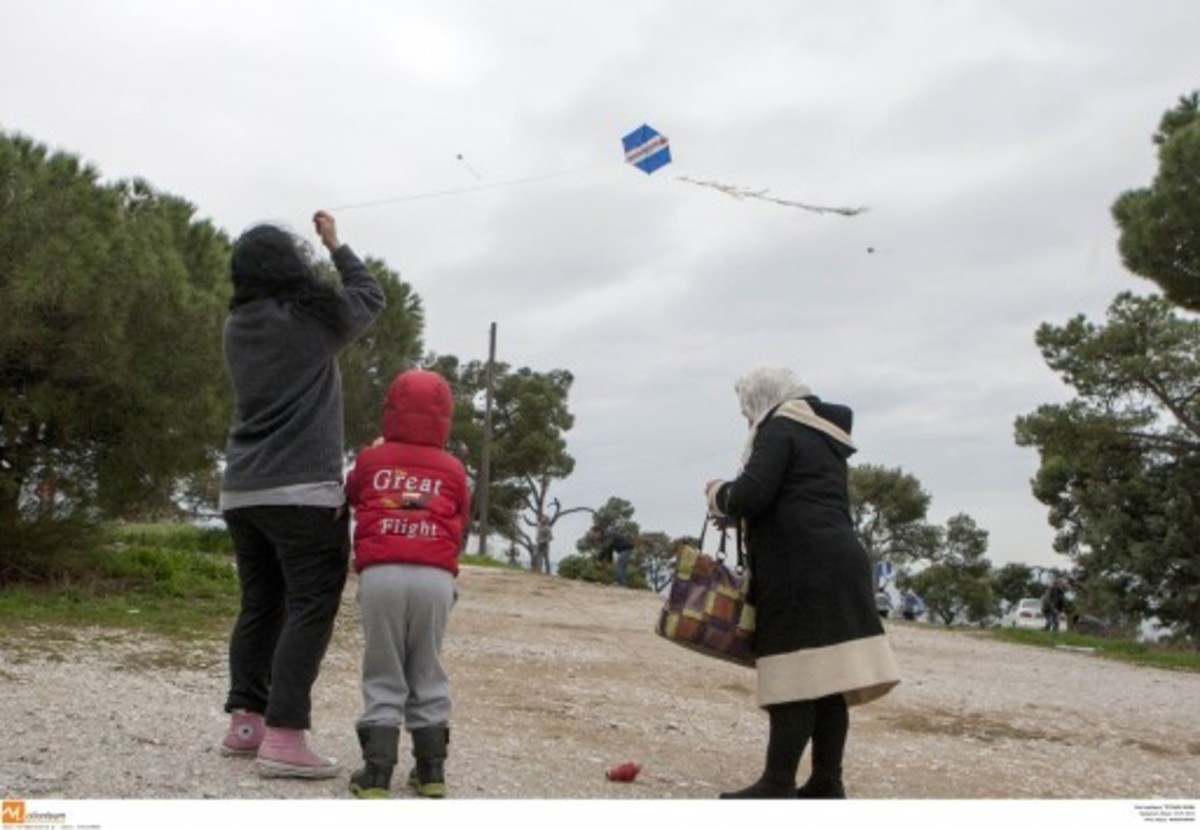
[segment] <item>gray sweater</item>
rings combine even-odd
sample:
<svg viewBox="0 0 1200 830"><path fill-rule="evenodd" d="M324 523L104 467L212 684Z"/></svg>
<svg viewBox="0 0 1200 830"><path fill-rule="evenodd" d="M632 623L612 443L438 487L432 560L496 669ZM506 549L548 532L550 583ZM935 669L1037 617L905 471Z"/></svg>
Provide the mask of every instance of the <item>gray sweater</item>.
<svg viewBox="0 0 1200 830"><path fill-rule="evenodd" d="M341 482L343 477L344 418L342 385L338 362L339 353L368 328L385 306L385 296L380 285L349 247L343 244L331 255L342 280L334 322L323 322L291 303L266 298L235 307L226 320L223 340L225 359L234 390L235 414L227 440L223 490L233 492L255 491L321 482Z"/></svg>

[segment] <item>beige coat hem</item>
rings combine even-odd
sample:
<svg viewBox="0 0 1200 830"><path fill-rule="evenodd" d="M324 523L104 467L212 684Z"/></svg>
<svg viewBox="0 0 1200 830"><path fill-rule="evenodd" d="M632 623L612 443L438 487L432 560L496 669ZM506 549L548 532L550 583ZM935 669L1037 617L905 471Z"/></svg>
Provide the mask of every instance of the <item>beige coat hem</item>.
<svg viewBox="0 0 1200 830"><path fill-rule="evenodd" d="M850 707L870 702L890 692L900 681L899 671L886 634L881 634L824 647L801 650L758 658L756 663L758 695L758 704L763 707L786 702L816 699L843 692Z"/></svg>

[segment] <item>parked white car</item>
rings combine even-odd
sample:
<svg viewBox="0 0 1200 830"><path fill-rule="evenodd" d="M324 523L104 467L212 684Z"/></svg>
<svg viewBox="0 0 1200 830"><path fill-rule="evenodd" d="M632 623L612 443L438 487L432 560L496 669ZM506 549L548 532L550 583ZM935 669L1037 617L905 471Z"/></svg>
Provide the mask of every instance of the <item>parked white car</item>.
<svg viewBox="0 0 1200 830"><path fill-rule="evenodd" d="M1000 624L1004 627L1009 627L1029 629L1042 629L1045 625L1045 618L1041 611L1041 598L1023 598L1017 602L1009 612L1002 619Z"/></svg>

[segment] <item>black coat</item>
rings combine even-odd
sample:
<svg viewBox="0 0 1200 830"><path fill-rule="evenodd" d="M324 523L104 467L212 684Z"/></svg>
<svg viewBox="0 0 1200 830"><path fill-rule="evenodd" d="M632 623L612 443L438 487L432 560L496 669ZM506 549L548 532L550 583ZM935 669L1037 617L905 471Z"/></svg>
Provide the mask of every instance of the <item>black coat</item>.
<svg viewBox="0 0 1200 830"><path fill-rule="evenodd" d="M765 659L786 654L787 670L778 679L784 690L771 693L778 699L807 699L839 691L849 692L854 683L895 685L898 677L876 608L870 561L854 530L849 509L847 460L854 449L821 430L777 414L761 423L754 438L751 454L738 478L722 486L716 496L716 506L730 517L742 520L751 582L750 597L757 610L756 647L761 677ZM849 433L852 417L850 409L809 398L805 401L817 415ZM843 655L845 660L866 662L865 673L847 681L837 679L823 660L830 654ZM792 685L790 673L810 669L814 676ZM818 665L805 666L806 654L817 654L822 649Z"/></svg>

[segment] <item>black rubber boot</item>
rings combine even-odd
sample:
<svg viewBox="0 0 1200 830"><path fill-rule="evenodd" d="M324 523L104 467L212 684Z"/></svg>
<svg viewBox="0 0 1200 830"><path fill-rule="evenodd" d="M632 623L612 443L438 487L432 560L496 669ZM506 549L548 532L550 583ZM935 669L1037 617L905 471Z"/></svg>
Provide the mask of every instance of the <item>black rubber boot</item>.
<svg viewBox="0 0 1200 830"><path fill-rule="evenodd" d="M449 726L433 726L412 730L413 754L416 764L409 775L408 784L419 796L430 798L444 798L448 793L444 775L444 762L448 754L449 734Z"/></svg>
<svg viewBox="0 0 1200 830"><path fill-rule="evenodd" d="M796 797L795 780L793 776L790 780L782 776L775 776L765 772L760 779L749 787L737 791L721 793L719 799L779 799Z"/></svg>
<svg viewBox="0 0 1200 830"><path fill-rule="evenodd" d="M843 783L840 777L836 778L824 778L810 777L808 781L796 790L794 797L804 799L847 799Z"/></svg>
<svg viewBox="0 0 1200 830"><path fill-rule="evenodd" d="M358 726L357 732L365 765L350 776L350 790L356 797L366 799L389 798L393 771L398 759L399 726Z"/></svg>

